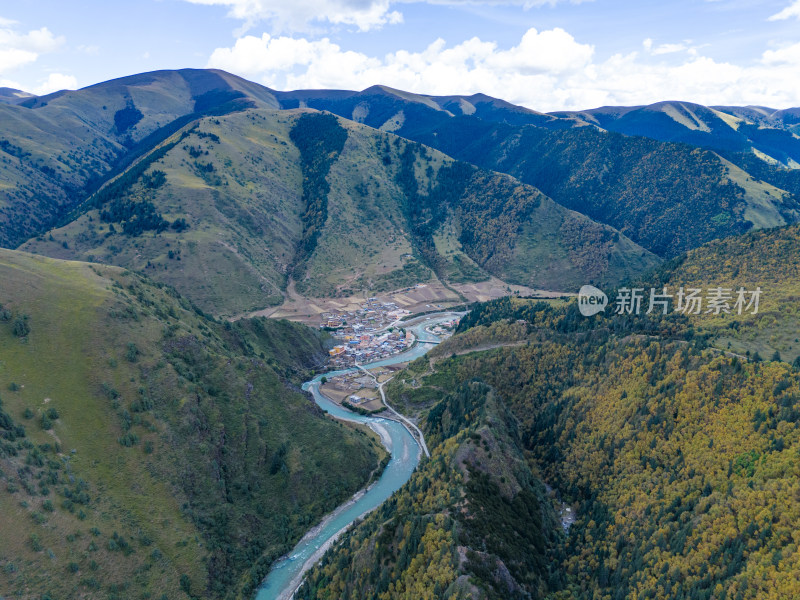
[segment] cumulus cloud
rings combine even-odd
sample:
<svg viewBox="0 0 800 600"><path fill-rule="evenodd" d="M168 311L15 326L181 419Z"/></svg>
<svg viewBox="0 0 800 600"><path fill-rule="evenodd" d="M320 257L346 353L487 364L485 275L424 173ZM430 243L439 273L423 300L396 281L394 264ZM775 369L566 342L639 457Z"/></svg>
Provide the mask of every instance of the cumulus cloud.
<svg viewBox="0 0 800 600"><path fill-rule="evenodd" d="M520 6L526 9L568 1L575 4L590 0L294 0L287 2L283 0L184 0L194 4L228 7L228 16L244 22L242 33L260 21L269 22L273 32L308 31L312 23L355 26L359 31L366 31L402 22L402 13L392 8L404 3L422 1L430 4L447 5L497 5Z"/></svg>
<svg viewBox="0 0 800 600"><path fill-rule="evenodd" d="M765 52L762 57L762 63L769 65L784 65L793 66L796 68L800 68L800 42L775 50L769 50Z"/></svg>
<svg viewBox="0 0 800 600"><path fill-rule="evenodd" d="M77 79L73 76L60 73L51 73L47 78L40 83L37 87L30 91L37 95L43 95L66 89L75 90L78 86Z"/></svg>
<svg viewBox="0 0 800 600"><path fill-rule="evenodd" d="M704 104L756 104L780 107L800 105L800 80L796 77L800 64L800 44L767 51L753 64L742 65L717 61L691 48L681 55L677 50L656 52L661 47L645 40L643 53L617 54L599 61L592 45L582 43L563 29L541 30L529 29L512 48L501 48L494 42L472 38L451 46L439 38L419 52L401 50L379 57L343 48L326 38L314 40L284 36L243 36L230 48L219 48L213 52L208 65L255 79L274 89L330 88L359 89L381 84L416 93L436 95L486 93L538 110L582 109L607 104L637 105L668 99L692 101Z"/></svg>
<svg viewBox="0 0 800 600"><path fill-rule="evenodd" d="M45 27L25 33L18 32L14 27L15 22L5 19L0 19L0 75L7 72L33 62L42 54L52 52L61 46L64 41L64 37L57 37Z"/></svg>
<svg viewBox="0 0 800 600"><path fill-rule="evenodd" d="M795 0L794 3L788 6L781 11L769 17L770 21L786 20L791 18L795 18L800 19L800 0Z"/></svg>

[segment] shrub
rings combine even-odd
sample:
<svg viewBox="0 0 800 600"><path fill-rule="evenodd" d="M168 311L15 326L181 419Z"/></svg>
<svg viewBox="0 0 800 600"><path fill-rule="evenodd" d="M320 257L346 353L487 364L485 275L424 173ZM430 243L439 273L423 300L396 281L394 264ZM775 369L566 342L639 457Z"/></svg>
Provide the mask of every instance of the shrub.
<svg viewBox="0 0 800 600"><path fill-rule="evenodd" d="M133 363L137 361L139 356L140 352L136 345L130 341L127 346L126 357L128 361Z"/></svg>
<svg viewBox="0 0 800 600"><path fill-rule="evenodd" d="M17 317L14 321L12 331L15 336L21 338L26 337L30 332L29 319L28 315L22 315Z"/></svg>
<svg viewBox="0 0 800 600"><path fill-rule="evenodd" d="M139 443L139 438L134 432L130 432L125 435L119 438L118 441L120 444L126 447L131 447Z"/></svg>

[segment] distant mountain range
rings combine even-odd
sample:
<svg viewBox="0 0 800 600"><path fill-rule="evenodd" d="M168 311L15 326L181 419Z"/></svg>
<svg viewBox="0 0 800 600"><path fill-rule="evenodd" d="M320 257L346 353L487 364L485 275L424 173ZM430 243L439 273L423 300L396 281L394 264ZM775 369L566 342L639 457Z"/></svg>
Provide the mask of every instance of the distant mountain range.
<svg viewBox="0 0 800 600"><path fill-rule="evenodd" d="M0 103L13 104L18 104L25 100L35 97L33 94L12 88L4 87L0 87Z"/></svg>
<svg viewBox="0 0 800 600"><path fill-rule="evenodd" d="M283 301L290 284L309 297L391 289L434 278L449 286L494 277L512 283L571 292L583 282L614 284L710 240L800 220L800 170L793 169L800 159L795 112L752 108L709 108L674 102L641 107L544 114L484 95L432 97L376 86L360 92L328 90L278 92L221 71L188 69L135 75L78 90L22 99L16 91L5 91L0 110L0 244L57 257L100 261L137 269L174 286L211 313L232 315ZM334 113L339 120L320 118L312 109Z"/></svg>

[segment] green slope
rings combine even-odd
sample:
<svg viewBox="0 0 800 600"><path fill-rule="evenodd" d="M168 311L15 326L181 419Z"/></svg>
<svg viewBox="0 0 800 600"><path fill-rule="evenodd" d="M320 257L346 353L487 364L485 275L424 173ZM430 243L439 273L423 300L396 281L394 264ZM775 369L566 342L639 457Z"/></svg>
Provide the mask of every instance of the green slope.
<svg viewBox="0 0 800 600"><path fill-rule="evenodd" d="M234 314L281 302L281 289L285 284L285 272L293 258L301 227L301 176L298 152L287 138L292 124L287 114L255 111L205 119L187 126L167 141L165 154L159 158L159 152L145 156L147 170L139 176L126 177L139 163L120 177L110 200L97 196L86 204L86 211L70 223L22 246L23 250L58 257L106 262L139 270L178 289L208 312ZM130 203L138 208L150 204L160 217L171 223L183 218L185 229L132 228L126 233L126 223L137 223L136 214L130 218L122 211L103 217L114 203ZM149 178L156 171L164 174L163 183L154 186Z"/></svg>
<svg viewBox="0 0 800 600"><path fill-rule="evenodd" d="M628 107L604 107L585 111L553 113L553 116L573 119L578 123L633 136L641 136L664 141L686 143L726 153L759 155L763 160L787 166L797 166L800 162L800 140L792 134L794 119L791 111L781 111L764 107L708 107L688 102L659 102L648 106Z"/></svg>
<svg viewBox="0 0 800 600"><path fill-rule="evenodd" d="M0 227L0 245L14 246L58 222L115 170L196 116L234 111L250 107L265 106L278 107L274 97L268 89L221 71L184 69L179 71L161 71L131 76L72 91L31 98L15 105L0 103Z"/></svg>
<svg viewBox="0 0 800 600"><path fill-rule="evenodd" d="M175 292L131 272L112 267L55 260L3 249L0 254L2 321L0 325L0 391L3 413L0 417L0 586L5 596L29 598L187 598L247 598L272 561L288 550L313 523L366 483L384 451L364 433L327 420L295 386L326 353L318 335L303 326L260 319L225 325L205 318Z"/></svg>
<svg viewBox="0 0 800 600"><path fill-rule="evenodd" d="M111 263L145 272L154 279L172 285L208 312L232 316L280 303L291 276L301 294L315 297L397 289L437 277L447 283L478 281L493 275L511 283L570 291L588 281L613 284L655 265L659 260L613 230L562 208L536 190L507 176L482 171L420 145L367 127L310 110L282 111L253 109L202 119L178 131L87 200L69 223L31 240L20 248L49 256Z"/></svg>
<svg viewBox="0 0 800 600"><path fill-rule="evenodd" d="M302 599L407 598L439 600L468 598L517 599L542 597L550 587L557 587L560 576L554 568L556 542L560 538L556 516L546 497L545 488L537 481L523 457L517 421L489 386L476 382L464 383L444 394L425 420L425 432L432 454L398 493L346 535L309 574L297 597Z"/></svg>
<svg viewBox="0 0 800 600"><path fill-rule="evenodd" d="M477 120L461 117L450 121L419 139L455 156L483 167L506 172L540 189L561 204L614 227L642 246L660 256L670 257L714 239L742 233L752 228L762 228L794 222L798 219L798 205L795 197L754 181L714 153L689 146L600 131L586 127L571 130L553 131L531 126L521 128L483 123Z"/></svg>
<svg viewBox="0 0 800 600"><path fill-rule="evenodd" d="M731 107L707 107L679 102L663 102L646 107L610 107L573 113L540 114L482 95L471 97L434 97L410 94L378 86L359 92L315 90L275 93L282 107L293 107L299 103L338 114L422 142L451 156L491 170L507 173L537 188L562 205L613 227L658 256L673 256L711 240L755 229L795 223L800 217L800 202L794 169L783 169L781 165L796 166L800 147L792 132L796 118L793 111L750 110Z"/></svg>

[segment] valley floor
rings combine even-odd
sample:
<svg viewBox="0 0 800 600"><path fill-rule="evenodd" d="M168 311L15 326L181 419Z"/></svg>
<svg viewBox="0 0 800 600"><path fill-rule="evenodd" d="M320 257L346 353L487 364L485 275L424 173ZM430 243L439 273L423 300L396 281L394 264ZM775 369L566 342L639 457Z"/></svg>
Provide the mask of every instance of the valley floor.
<svg viewBox="0 0 800 600"><path fill-rule="evenodd" d="M460 298L444 285L436 280L410 287L382 293L375 296L382 302L392 302L413 314L449 308L470 302L483 302L513 294L524 296L537 296L545 298L556 298L570 295L562 292L535 289L524 286L508 284L496 278L492 278L487 281L467 284L453 284L449 286L464 297ZM318 326L321 314L329 312L344 312L356 310L367 300L370 294L364 293L351 296L335 298L315 298L303 296L297 292L293 280L287 287L284 302L278 306L270 307L245 315L249 317L264 316L274 318L283 318L304 323L314 327Z"/></svg>

